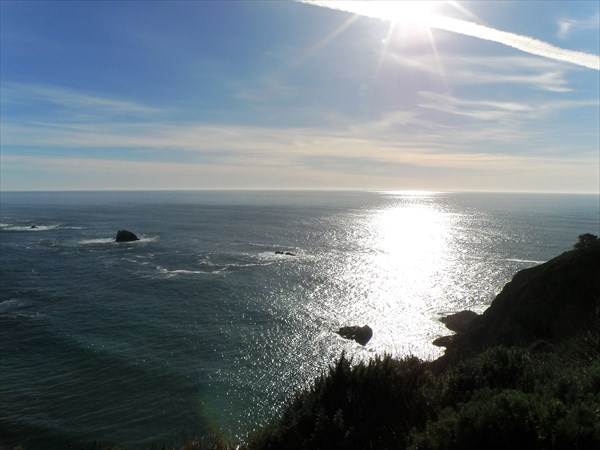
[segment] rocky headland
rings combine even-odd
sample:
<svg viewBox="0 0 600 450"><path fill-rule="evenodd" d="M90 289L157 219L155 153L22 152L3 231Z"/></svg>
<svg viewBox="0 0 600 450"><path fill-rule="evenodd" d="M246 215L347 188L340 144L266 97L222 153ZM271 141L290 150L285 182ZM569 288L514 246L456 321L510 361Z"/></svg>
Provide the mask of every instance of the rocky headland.
<svg viewBox="0 0 600 450"><path fill-rule="evenodd" d="M597 335L600 329L600 245L595 244L567 252L543 264L518 272L496 297L486 311L480 315L470 312L465 312L442 319L448 328L458 333L443 343L447 350L439 362L445 363L471 356L487 348L500 345L526 347L535 344L538 348L545 344L555 345L591 335ZM452 326L457 316L468 317L458 328Z"/></svg>

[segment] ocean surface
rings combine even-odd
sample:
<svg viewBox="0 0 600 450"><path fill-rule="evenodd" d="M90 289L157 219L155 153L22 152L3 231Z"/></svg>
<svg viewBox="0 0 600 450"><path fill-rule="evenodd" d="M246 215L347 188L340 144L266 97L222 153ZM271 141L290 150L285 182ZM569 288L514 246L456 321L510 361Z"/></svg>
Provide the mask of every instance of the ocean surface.
<svg viewBox="0 0 600 450"><path fill-rule="evenodd" d="M277 413L292 392L307 385L343 352L357 360L384 353L409 354L432 360L442 353L430 341L448 333L438 320L443 315L465 309L482 312L516 271L541 263L573 247L579 234L600 232L600 208L598 195L574 195L374 192L165 191L157 192L92 192L0 193L0 446L48 449L89 446L96 442L141 447L181 444L185 440L217 430L235 441ZM336 335L340 326L365 324L372 326L375 335L365 347ZM132 243L114 243L117 230L130 229L142 239Z"/></svg>

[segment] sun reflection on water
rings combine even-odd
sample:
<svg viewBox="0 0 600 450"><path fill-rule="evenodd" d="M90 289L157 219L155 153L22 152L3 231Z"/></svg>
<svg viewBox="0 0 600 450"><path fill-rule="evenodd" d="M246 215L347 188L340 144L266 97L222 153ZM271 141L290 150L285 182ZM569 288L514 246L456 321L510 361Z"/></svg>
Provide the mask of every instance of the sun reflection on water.
<svg viewBox="0 0 600 450"><path fill-rule="evenodd" d="M429 200L429 196L413 194L394 195L388 207L378 210L364 218L360 224L363 231L355 244L363 250L357 260L349 261L349 266L344 270L346 283L352 287L354 298L359 300L350 305L349 315L359 323L368 323L376 332L370 345L373 350L397 353L412 352L424 357L436 357L441 352L429 343L442 327L437 320L443 299L445 274L450 256L454 217Z"/></svg>

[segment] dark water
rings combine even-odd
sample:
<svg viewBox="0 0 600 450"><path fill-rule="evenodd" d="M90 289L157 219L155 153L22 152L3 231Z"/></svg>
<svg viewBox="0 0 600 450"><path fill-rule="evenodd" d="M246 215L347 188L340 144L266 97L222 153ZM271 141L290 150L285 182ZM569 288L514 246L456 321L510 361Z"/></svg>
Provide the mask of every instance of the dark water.
<svg viewBox="0 0 600 450"><path fill-rule="evenodd" d="M481 312L517 270L535 265L571 248L580 233L598 233L600 210L598 196L552 195L329 192L246 192L1 193L0 383L0 445L55 449L106 441L136 447L177 443L215 428L237 439L275 413L291 392L305 385L343 351L358 359L384 353L413 353L425 358L436 358L441 352L429 342L445 332L437 319L443 314L468 308ZM341 326L369 323L375 335L366 347L344 340L332 332ZM140 242L115 244L115 231L125 228L139 234ZM296 256L276 255L275 251L291 252Z"/></svg>

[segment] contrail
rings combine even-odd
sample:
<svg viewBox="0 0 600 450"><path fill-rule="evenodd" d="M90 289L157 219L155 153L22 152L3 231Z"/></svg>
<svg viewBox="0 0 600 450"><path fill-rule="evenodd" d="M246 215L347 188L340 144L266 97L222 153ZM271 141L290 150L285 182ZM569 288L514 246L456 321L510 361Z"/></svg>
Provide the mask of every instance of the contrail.
<svg viewBox="0 0 600 450"><path fill-rule="evenodd" d="M503 31L464 20L435 15L425 18L401 18L393 17L392 8L388 13L382 6L383 2L314 0L299 0L300 2L331 9L343 11L384 20L397 20L404 23L408 23L457 33L503 44L531 54L574 64L596 70L600 70L600 56L582 52L564 49L531 37ZM369 3L377 4L377 8L370 8Z"/></svg>

